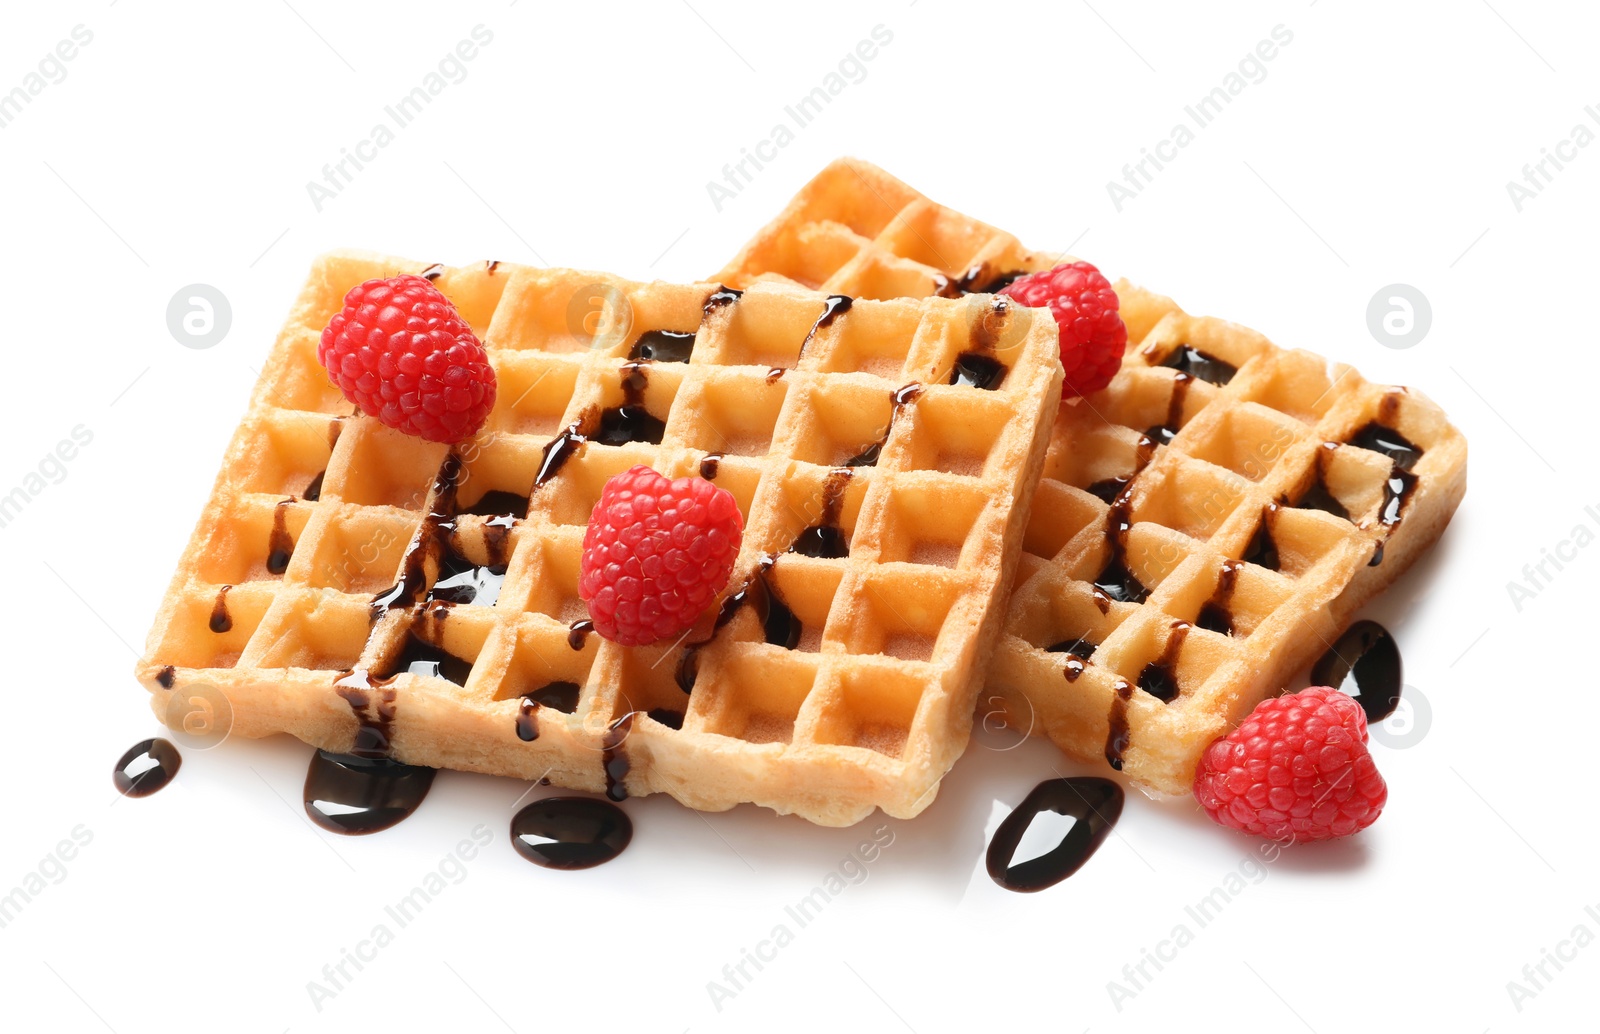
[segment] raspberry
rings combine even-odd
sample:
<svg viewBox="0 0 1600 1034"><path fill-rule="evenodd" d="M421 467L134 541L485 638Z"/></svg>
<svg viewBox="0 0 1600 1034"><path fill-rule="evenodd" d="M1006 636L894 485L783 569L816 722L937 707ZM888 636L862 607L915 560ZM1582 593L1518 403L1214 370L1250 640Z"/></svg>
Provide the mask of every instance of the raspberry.
<svg viewBox="0 0 1600 1034"><path fill-rule="evenodd" d="M686 632L728 582L742 540L743 522L732 494L702 478L688 477L671 480L643 464L607 480L585 533L579 588L597 632L606 638L629 647L657 642Z"/></svg>
<svg viewBox="0 0 1600 1034"><path fill-rule="evenodd" d="M1386 785L1369 754L1367 722L1359 702L1334 688L1312 687L1296 694L1265 700L1236 730L1210 744L1201 759L1194 787L1195 798L1216 822L1255 835L1299 843L1351 835L1376 821L1387 799Z"/></svg>
<svg viewBox="0 0 1600 1034"><path fill-rule="evenodd" d="M1059 327L1059 345L1064 372L1063 399L1087 394L1106 388L1120 367L1127 340L1127 330L1119 314L1119 299L1109 282L1092 263L1079 261L1020 277L999 292L1029 307L1050 307Z"/></svg>
<svg viewBox="0 0 1600 1034"><path fill-rule="evenodd" d="M477 434L496 400L496 379L483 347L451 302L427 279L412 274L366 281L346 294L343 310L323 329L317 358L347 399L388 426L430 441L454 443Z"/></svg>

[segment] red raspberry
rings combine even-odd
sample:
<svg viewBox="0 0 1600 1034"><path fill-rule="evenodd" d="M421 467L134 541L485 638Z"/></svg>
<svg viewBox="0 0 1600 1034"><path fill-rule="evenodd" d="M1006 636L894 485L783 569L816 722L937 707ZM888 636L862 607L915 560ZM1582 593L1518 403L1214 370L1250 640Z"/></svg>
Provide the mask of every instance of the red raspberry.
<svg viewBox="0 0 1600 1034"><path fill-rule="evenodd" d="M496 380L483 346L449 300L429 280L412 274L368 281L349 291L343 308L322 332L317 358L347 399L386 425L430 441L455 443L479 432L496 398Z"/></svg>
<svg viewBox="0 0 1600 1034"><path fill-rule="evenodd" d="M1050 307L1059 327L1059 345L1064 372L1063 399L1099 391L1109 384L1120 367L1127 340L1127 330L1119 314L1119 299L1108 280L1091 263L1079 261L1020 277L999 292L1029 307Z"/></svg>
<svg viewBox="0 0 1600 1034"><path fill-rule="evenodd" d="M1369 754L1367 722L1359 702L1334 688L1312 687L1296 694L1265 700L1236 730L1212 743L1202 756L1193 790L1198 801L1216 822L1255 835L1299 843L1351 835L1376 821L1387 799L1386 785Z"/></svg>
<svg viewBox="0 0 1600 1034"><path fill-rule="evenodd" d="M742 540L743 522L732 494L702 478L688 477L671 480L643 464L607 480L585 533L579 589L597 631L606 638L627 646L643 645L671 638L688 630L727 583Z"/></svg>

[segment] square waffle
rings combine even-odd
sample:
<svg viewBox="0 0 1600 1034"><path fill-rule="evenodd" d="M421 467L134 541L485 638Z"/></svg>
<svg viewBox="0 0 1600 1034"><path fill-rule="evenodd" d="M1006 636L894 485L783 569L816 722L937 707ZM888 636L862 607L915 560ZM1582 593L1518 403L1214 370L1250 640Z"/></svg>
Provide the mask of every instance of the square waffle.
<svg viewBox="0 0 1600 1034"><path fill-rule="evenodd" d="M1330 646L1358 608L1401 574L1442 532L1465 492L1466 442L1437 406L1417 391L1369 384L1353 370L1304 351L1280 349L1256 332L1219 320L1189 316L1172 301L1123 281L1116 284L1130 341L1122 370L1106 390L1060 406L1024 541L1025 554L988 681L989 717L1049 737L1074 758L1109 765L1152 794L1188 794L1201 752ZM996 290L1017 276L1070 260L1026 249L1013 236L936 204L874 166L847 158L830 165L743 249L718 279L732 286L784 282L869 298L951 296Z"/></svg>
<svg viewBox="0 0 1600 1034"><path fill-rule="evenodd" d="M251 737L286 731L322 749L380 751L406 763L490 773L622 796L662 791L693 807L716 811L747 801L832 826L856 822L878 807L899 818L920 812L967 741L980 669L996 639L1060 385L1053 323L1044 313L979 298L845 302L785 285L759 285L742 294L715 285L634 284L601 274L490 265L425 270L485 343L499 383L496 404L481 434L453 448L404 435L355 412L316 362L318 336L349 290L366 279L422 270L419 264L354 252L320 259L269 359L148 640L138 673L164 720L171 700L219 689L232 707L232 731ZM746 521L742 550L720 608L676 643L628 649L591 634L577 589L584 527L607 478L642 462L671 477L699 473L732 493ZM962 383L952 371L977 356L1002 371L984 391Z"/></svg>

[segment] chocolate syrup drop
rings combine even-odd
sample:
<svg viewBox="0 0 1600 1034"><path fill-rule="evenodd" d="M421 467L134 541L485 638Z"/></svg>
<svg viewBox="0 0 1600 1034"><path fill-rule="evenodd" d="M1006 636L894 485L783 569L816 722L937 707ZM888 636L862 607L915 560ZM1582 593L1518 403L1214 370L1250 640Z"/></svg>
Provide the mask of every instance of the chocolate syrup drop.
<svg viewBox="0 0 1600 1034"><path fill-rule="evenodd" d="M211 632L219 634L228 632L232 629L233 623L227 607L226 598L228 592L232 589L232 585L223 585L219 590L209 620L208 626Z"/></svg>
<svg viewBox="0 0 1600 1034"><path fill-rule="evenodd" d="M587 619L579 619L570 624L567 638L569 647L574 650L583 650L588 636L594 629L593 621Z"/></svg>
<svg viewBox="0 0 1600 1034"><path fill-rule="evenodd" d="M689 363L697 336L695 331L676 331L662 330L645 331L630 350L629 359L662 362Z"/></svg>
<svg viewBox="0 0 1600 1034"><path fill-rule="evenodd" d="M1165 703L1171 703L1181 693L1177 677L1177 662L1190 627L1187 622L1177 621L1172 624L1167 641L1161 655L1157 660L1146 664L1139 675L1138 684L1139 688Z"/></svg>
<svg viewBox="0 0 1600 1034"><path fill-rule="evenodd" d="M311 820L325 830L344 835L363 835L390 828L412 814L426 797L435 776L435 769L403 764L388 758L344 755L318 750L311 759L303 790L304 807Z"/></svg>
<svg viewBox="0 0 1600 1034"><path fill-rule="evenodd" d="M317 473L308 484L301 495L304 500L312 502L320 501L320 497L326 473L326 469Z"/></svg>
<svg viewBox="0 0 1600 1034"><path fill-rule="evenodd" d="M602 760L606 783L606 798L619 802L629 797L624 782L630 767L630 762L623 748L638 712L629 712L614 722L604 735L602 742Z"/></svg>
<svg viewBox="0 0 1600 1034"><path fill-rule="evenodd" d="M986 390L997 390L1009 370L1005 365L991 356L970 352L962 352L956 358L949 381L951 385L971 387Z"/></svg>
<svg viewBox="0 0 1600 1034"><path fill-rule="evenodd" d="M1423 454L1423 450L1393 428L1374 421L1368 424L1351 436L1349 444L1388 456L1400 469L1410 471Z"/></svg>
<svg viewBox="0 0 1600 1034"><path fill-rule="evenodd" d="M276 505L274 511L273 526L270 534L266 567L270 574L281 576L288 566L294 547L294 542L287 529L286 522L287 507L293 504L294 499L285 499Z"/></svg>
<svg viewBox="0 0 1600 1034"><path fill-rule="evenodd" d="M578 797L552 797L537 801L521 809L512 819L510 829L513 846L522 857L542 867L561 870L574 870L590 868L614 859L629 845L633 834L632 822L623 811L610 802Z"/></svg>
<svg viewBox="0 0 1600 1034"><path fill-rule="evenodd" d="M1243 561L1225 560L1222 565L1217 586L1212 596L1202 607L1196 620L1197 627L1223 635L1232 636L1234 628L1231 600L1235 590L1238 576L1244 565Z"/></svg>
<svg viewBox="0 0 1600 1034"><path fill-rule="evenodd" d="M1402 692L1403 674L1400 651L1391 634L1377 622L1363 619L1351 625L1311 669L1310 684L1336 688L1358 700L1363 707L1369 724L1377 723L1391 715L1398 706Z"/></svg>
<svg viewBox="0 0 1600 1034"><path fill-rule="evenodd" d="M163 688L170 689L174 685L175 679L175 667L172 665L165 665L157 674L156 678L159 685Z"/></svg>
<svg viewBox="0 0 1600 1034"><path fill-rule="evenodd" d="M1119 785L1108 779L1093 777L1053 779L1040 783L998 827L986 854L986 869L993 880L1004 889L1031 893L1052 886L1076 873L1098 849L1120 817L1125 794ZM1076 820L1058 845L1045 854L1014 864L1013 860L1023 838L1033 821L1046 810Z"/></svg>
<svg viewBox="0 0 1600 1034"><path fill-rule="evenodd" d="M840 316L848 312L853 304L853 298L846 295L829 295L825 300L823 312L819 316L802 342L800 352L802 356L819 331L826 329Z"/></svg>
<svg viewBox="0 0 1600 1034"><path fill-rule="evenodd" d="M734 303L742 296L743 291L731 289L719 285L719 289L709 295L703 305L703 315L708 317L716 310Z"/></svg>
<svg viewBox="0 0 1600 1034"><path fill-rule="evenodd" d="M599 430L592 436L592 440L605 445L621 445L631 442L661 443L666 423L650 413L644 405L643 398L647 382L646 368L641 363L633 363L623 367L621 382L624 400L622 405L601 412Z"/></svg>
<svg viewBox="0 0 1600 1034"><path fill-rule="evenodd" d="M1179 344L1160 365L1220 386L1228 384L1238 372L1237 367L1187 344Z"/></svg>
<svg viewBox="0 0 1600 1034"><path fill-rule="evenodd" d="M136 743L120 757L113 772L113 782L119 793L128 797L142 798L155 793L165 787L176 774L181 766L182 758L176 747L165 738L151 738Z"/></svg>
<svg viewBox="0 0 1600 1034"><path fill-rule="evenodd" d="M844 492L852 476L851 469L841 468L830 472L823 484L821 511L818 522L800 532L788 551L816 558L844 558L849 552L848 542L840 526L840 520Z"/></svg>
<svg viewBox="0 0 1600 1034"><path fill-rule="evenodd" d="M574 422L544 446L541 463L534 482L534 489L539 488L558 475L564 465L588 440L580 431L580 422Z"/></svg>
<svg viewBox="0 0 1600 1034"><path fill-rule="evenodd" d="M911 382L891 392L892 411L889 422L879 440L866 446L861 452L846 461L844 465L848 467L875 466L893 430L894 421L903 407L915 401L923 392L923 386L917 382Z"/></svg>
<svg viewBox="0 0 1600 1034"><path fill-rule="evenodd" d="M435 263L424 269L420 275L425 278L431 281L437 280L445 272L445 267L439 263Z"/></svg>
<svg viewBox="0 0 1600 1034"><path fill-rule="evenodd" d="M515 723L515 728L519 739L525 742L532 742L538 738L539 732L537 712L541 709L541 705L530 699L523 699L520 704Z"/></svg>
<svg viewBox="0 0 1600 1034"><path fill-rule="evenodd" d="M1269 504L1263 508L1261 520L1257 530L1247 547L1242 558L1243 561L1276 571L1280 569L1280 557L1274 540L1272 528L1273 520L1278 508L1276 504Z"/></svg>
<svg viewBox="0 0 1600 1034"><path fill-rule="evenodd" d="M1127 681L1119 679L1116 685L1108 718L1108 731L1105 749L1105 757L1108 763L1114 770L1121 771L1125 754L1130 742L1130 730L1127 718L1128 703L1134 689Z"/></svg>
<svg viewBox="0 0 1600 1034"><path fill-rule="evenodd" d="M529 505L528 495L502 490L492 490L487 492L473 505L460 511L463 514L490 517L509 517L513 519L525 519Z"/></svg>
<svg viewBox="0 0 1600 1034"><path fill-rule="evenodd" d="M1085 636L1076 639L1062 640L1046 648L1047 652L1068 654L1064 669L1066 681L1073 682L1082 674L1097 648L1097 644L1090 642Z"/></svg>
<svg viewBox="0 0 1600 1034"><path fill-rule="evenodd" d="M461 605L494 606L502 587L507 570L506 564L478 565L447 543L440 556L438 576L426 597L426 601L439 601Z"/></svg>
<svg viewBox="0 0 1600 1034"><path fill-rule="evenodd" d="M703 457L699 465L699 476L707 480L715 480L720 468L720 463L723 457L723 453L712 453Z"/></svg>

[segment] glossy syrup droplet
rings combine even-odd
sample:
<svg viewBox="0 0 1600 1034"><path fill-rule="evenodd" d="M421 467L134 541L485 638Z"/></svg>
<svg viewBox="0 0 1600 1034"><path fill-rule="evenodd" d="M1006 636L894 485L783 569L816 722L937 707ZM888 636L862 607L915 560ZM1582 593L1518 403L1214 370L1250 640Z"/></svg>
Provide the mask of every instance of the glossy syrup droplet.
<svg viewBox="0 0 1600 1034"><path fill-rule="evenodd" d="M304 784L303 800L307 815L321 828L343 835L364 835L389 828L410 816L425 799L435 776L435 769L408 765L386 758L336 754L320 750L313 755Z"/></svg>
<svg viewBox="0 0 1600 1034"><path fill-rule="evenodd" d="M624 812L611 802L579 797L553 797L537 801L519 810L510 823L512 845L523 858L542 867L561 870L585 869L607 862L617 857L630 843L633 833L632 822Z"/></svg>
<svg viewBox="0 0 1600 1034"><path fill-rule="evenodd" d="M151 738L139 742L125 752L118 761L113 773L114 784L119 793L129 797L141 798L151 795L168 785L181 766L182 758L176 747L165 738Z"/></svg>

